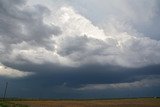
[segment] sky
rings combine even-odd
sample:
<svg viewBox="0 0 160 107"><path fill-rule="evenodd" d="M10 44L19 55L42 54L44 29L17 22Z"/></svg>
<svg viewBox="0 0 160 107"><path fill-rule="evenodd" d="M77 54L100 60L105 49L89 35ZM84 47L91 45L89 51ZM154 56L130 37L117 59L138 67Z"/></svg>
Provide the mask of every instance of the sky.
<svg viewBox="0 0 160 107"><path fill-rule="evenodd" d="M101 98L117 98L140 97L149 97L160 96L160 29L160 0L78 0L0 0L0 97L2 97L5 89L5 83L8 82L7 97L30 98Z"/></svg>

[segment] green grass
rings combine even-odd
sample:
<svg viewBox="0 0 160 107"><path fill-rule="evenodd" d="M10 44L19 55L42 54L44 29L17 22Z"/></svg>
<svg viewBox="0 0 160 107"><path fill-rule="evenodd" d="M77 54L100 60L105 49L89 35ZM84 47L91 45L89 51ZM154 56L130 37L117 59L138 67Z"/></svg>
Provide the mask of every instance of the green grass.
<svg viewBox="0 0 160 107"><path fill-rule="evenodd" d="M27 105L17 104L6 101L0 101L0 107L29 107Z"/></svg>

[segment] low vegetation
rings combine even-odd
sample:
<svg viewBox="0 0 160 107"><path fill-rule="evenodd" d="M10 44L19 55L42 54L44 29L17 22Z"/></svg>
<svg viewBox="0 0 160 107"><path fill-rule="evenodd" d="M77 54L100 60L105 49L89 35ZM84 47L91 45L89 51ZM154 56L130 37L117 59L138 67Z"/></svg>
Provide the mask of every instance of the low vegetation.
<svg viewBox="0 0 160 107"><path fill-rule="evenodd" d="M30 100L22 101L11 101L11 103L18 104L27 105L29 107L160 107L160 99L158 98L145 98L141 99L121 99L105 100L49 100L51 101L45 100L31 100L29 101ZM16 107L25 107L23 106L13 106Z"/></svg>
<svg viewBox="0 0 160 107"><path fill-rule="evenodd" d="M9 101L0 101L0 107L29 107L29 106L21 104L17 104L13 102Z"/></svg>

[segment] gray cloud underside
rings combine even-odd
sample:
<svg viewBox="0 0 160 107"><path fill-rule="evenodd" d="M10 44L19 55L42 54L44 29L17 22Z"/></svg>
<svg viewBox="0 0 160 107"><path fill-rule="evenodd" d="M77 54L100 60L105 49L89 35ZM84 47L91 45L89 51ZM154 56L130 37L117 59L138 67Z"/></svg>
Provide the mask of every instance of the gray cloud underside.
<svg viewBox="0 0 160 107"><path fill-rule="evenodd" d="M119 95L128 97L127 96L131 94L132 94L136 96L158 96L160 95L159 90L160 89L159 82L159 77L160 75L159 70L160 66L152 66L143 68L131 69L121 68L117 67L92 65L78 68L73 68L53 66L49 64L40 66L38 65L34 65L30 64L32 65L22 66L17 66L16 68L21 70L25 70L37 72L37 74L36 75L32 75L24 78L10 79L4 78L0 78L1 84L1 88L3 89L5 85L2 85L3 81L8 81L9 83L8 96L16 97L33 97L40 98L38 97L47 98L79 98L83 97L88 98L94 98L98 95L98 98L107 97L120 97ZM10 65L9 65L7 66L14 67ZM124 91L124 93L121 92Z"/></svg>
<svg viewBox="0 0 160 107"><path fill-rule="evenodd" d="M103 90L114 89L118 89L116 90L121 89L129 89L142 88L146 88L155 86L159 86L160 82L158 81L160 81L159 77L155 78L153 75L154 78L148 78L150 79L146 78L148 79L143 79L139 81L130 82L124 83L118 83L112 84L114 83L110 84L88 84L84 86L83 85L80 89L79 87L78 90L83 90L81 91L90 90Z"/></svg>

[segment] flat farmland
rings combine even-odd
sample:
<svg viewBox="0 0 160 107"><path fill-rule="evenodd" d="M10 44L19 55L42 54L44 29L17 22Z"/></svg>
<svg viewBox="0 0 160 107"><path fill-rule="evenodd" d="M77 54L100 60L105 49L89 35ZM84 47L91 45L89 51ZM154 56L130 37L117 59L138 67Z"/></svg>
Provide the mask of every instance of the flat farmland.
<svg viewBox="0 0 160 107"><path fill-rule="evenodd" d="M11 101L12 103L26 105L28 107L160 107L160 99L149 98L147 99L121 99L105 100L57 100L45 101L41 100L33 101L34 100L30 101Z"/></svg>

